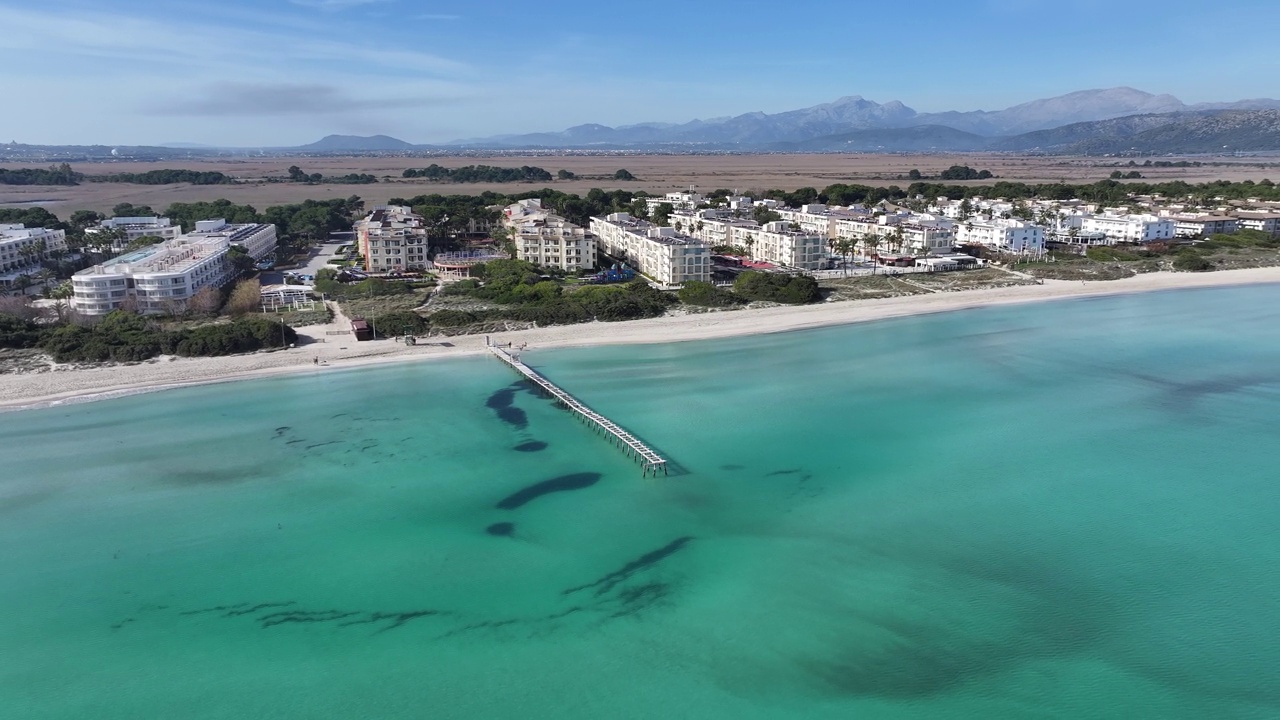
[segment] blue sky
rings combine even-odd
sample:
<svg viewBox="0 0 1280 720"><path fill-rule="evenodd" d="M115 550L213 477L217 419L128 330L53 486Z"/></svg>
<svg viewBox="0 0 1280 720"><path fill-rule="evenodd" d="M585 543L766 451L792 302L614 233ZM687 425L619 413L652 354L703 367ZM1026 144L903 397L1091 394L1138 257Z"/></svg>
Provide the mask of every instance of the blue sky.
<svg viewBox="0 0 1280 720"><path fill-rule="evenodd" d="M191 142L247 146L301 144L331 133L392 135L416 143L495 134L555 130L581 123L676 122L756 111L780 112L858 94L881 103L897 99L920 111L993 109L1082 89L1125 85L1194 102L1280 96L1273 39L1280 31L1280 1L1224 0L1208 5L1180 0L918 0L908 3L653 0L628 4L597 0L518 2L511 0L220 0L213 2L114 0L0 0L0 96L7 100L0 140L50 144Z"/></svg>

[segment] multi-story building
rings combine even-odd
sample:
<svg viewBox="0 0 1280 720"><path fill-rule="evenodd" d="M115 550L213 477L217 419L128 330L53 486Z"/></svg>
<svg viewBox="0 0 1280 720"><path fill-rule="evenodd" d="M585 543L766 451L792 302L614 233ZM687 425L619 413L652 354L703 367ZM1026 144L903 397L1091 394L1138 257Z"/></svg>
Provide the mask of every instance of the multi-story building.
<svg viewBox="0 0 1280 720"><path fill-rule="evenodd" d="M570 271L594 269L596 265L597 243L593 234L559 216L542 209L540 200L534 199L519 202L508 207L503 211L504 223L511 231L518 258L538 265Z"/></svg>
<svg viewBox="0 0 1280 720"><path fill-rule="evenodd" d="M785 207L774 210L782 219L798 226L804 232L823 236L829 238L835 238L835 221L845 217L854 218L853 214L840 212L831 208L824 204L810 204L802 206L799 210Z"/></svg>
<svg viewBox="0 0 1280 720"><path fill-rule="evenodd" d="M721 246L733 246L747 251L752 260L771 263L806 270L819 270L826 259L829 240L825 234L792 230L792 223L785 221L777 221L761 225L752 221L719 216L710 211L701 211L696 215L682 218L691 229L690 234L712 247Z"/></svg>
<svg viewBox="0 0 1280 720"><path fill-rule="evenodd" d="M663 204L670 204L673 210L682 210L689 211L694 210L697 206L706 202L705 196L694 192L677 192L669 193L662 197L653 197L645 198L649 213L653 213Z"/></svg>
<svg viewBox="0 0 1280 720"><path fill-rule="evenodd" d="M723 246L740 246L735 235L736 228L759 228L758 224L751 220L736 218L725 212L716 210L702 210L692 213L683 213L671 216L673 225L679 225L678 229L707 243L710 247Z"/></svg>
<svg viewBox="0 0 1280 720"><path fill-rule="evenodd" d="M257 262L273 254L277 245L277 230L275 224L229 224L223 219L212 220L196 221L195 231L182 237L192 240L207 238L225 238L230 245L241 249Z"/></svg>
<svg viewBox="0 0 1280 720"><path fill-rule="evenodd" d="M735 245L746 246L753 260L805 270L817 270L821 268L828 254L828 237L824 234L791 230L791 223L784 221L775 221L764 225L751 227L739 226L734 228Z"/></svg>
<svg viewBox="0 0 1280 720"><path fill-rule="evenodd" d="M411 208L404 206L377 206L368 216L354 224L357 243L365 262L364 269L368 272L381 273L425 269L428 261L428 237L422 216L413 213Z"/></svg>
<svg viewBox="0 0 1280 720"><path fill-rule="evenodd" d="M1121 215L1101 214L1081 216L1080 230L1085 234L1101 233L1118 242L1142 243L1147 242L1172 240L1175 236L1176 224L1173 219L1147 215Z"/></svg>
<svg viewBox="0 0 1280 720"><path fill-rule="evenodd" d="M171 240L183 235L181 226L171 224L170 218L158 217L117 217L105 220L96 227L86 228L85 233L91 244L99 245L103 250L121 251L130 243L142 237L156 237L162 240ZM93 243L94 236L112 235L109 245L106 241L99 243ZM119 231L113 234L106 231Z"/></svg>
<svg viewBox="0 0 1280 720"><path fill-rule="evenodd" d="M49 259L52 253L66 251L65 231L42 228L27 228L22 224L0 224L0 277L0 282L8 283L28 269L35 271L43 260Z"/></svg>
<svg viewBox="0 0 1280 720"><path fill-rule="evenodd" d="M839 239L852 240L858 243L860 252L869 256L885 250L918 254L948 252L955 242L954 222L947 219L926 215L907 214L843 217L836 221L835 237Z"/></svg>
<svg viewBox="0 0 1280 720"><path fill-rule="evenodd" d="M707 243L690 236L677 233L674 228L657 226L637 219L626 213L614 213L603 218L591 217L590 231L595 234L601 251L634 267L643 274L664 285L671 286L691 281L708 281L710 277L710 249Z"/></svg>
<svg viewBox="0 0 1280 720"><path fill-rule="evenodd" d="M1236 214L1239 228L1264 232L1274 236L1280 235L1280 214L1273 213L1241 211Z"/></svg>
<svg viewBox="0 0 1280 720"><path fill-rule="evenodd" d="M1171 217L1175 222L1175 236L1181 238L1195 238L1206 237L1216 234L1234 234L1238 229L1238 220L1233 217L1218 215L1176 215Z"/></svg>
<svg viewBox="0 0 1280 720"><path fill-rule="evenodd" d="M997 219L995 220L968 220L956 225L956 243L963 245L979 245L1001 251L1019 253L1032 252L1037 253L1043 250L1045 245L1045 233L1043 227L1018 220Z"/></svg>
<svg viewBox="0 0 1280 720"><path fill-rule="evenodd" d="M203 236L186 236L143 248L77 273L72 277L73 291L72 308L86 315L102 315L123 307L132 306L142 313L155 313L181 310L196 293L208 286L221 286L234 279L237 273L227 258L232 244L227 236L214 234Z"/></svg>

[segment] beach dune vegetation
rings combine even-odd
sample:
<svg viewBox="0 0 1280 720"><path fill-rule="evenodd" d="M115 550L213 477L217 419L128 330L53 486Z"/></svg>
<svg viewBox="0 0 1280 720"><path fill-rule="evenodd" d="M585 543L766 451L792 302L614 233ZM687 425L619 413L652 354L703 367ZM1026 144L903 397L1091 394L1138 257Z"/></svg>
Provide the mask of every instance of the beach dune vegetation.
<svg viewBox="0 0 1280 720"><path fill-rule="evenodd" d="M787 304L806 304L821 300L821 295L817 281L809 276L791 276L782 274L750 271L740 274L734 281L733 290L734 294L748 301L763 301Z"/></svg>

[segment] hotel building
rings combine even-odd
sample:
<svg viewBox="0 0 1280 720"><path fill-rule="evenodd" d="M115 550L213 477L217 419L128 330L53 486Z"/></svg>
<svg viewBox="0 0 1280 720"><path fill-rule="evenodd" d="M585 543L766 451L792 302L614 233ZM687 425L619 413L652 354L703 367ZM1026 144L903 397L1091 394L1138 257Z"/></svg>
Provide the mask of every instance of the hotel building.
<svg viewBox="0 0 1280 720"><path fill-rule="evenodd" d="M596 236L601 251L630 265L643 274L664 285L671 286L691 281L710 281L710 252L708 243L690 236L677 233L674 228L657 226L635 218L626 213L614 213L602 218L591 217L590 231Z"/></svg>
<svg viewBox="0 0 1280 720"><path fill-rule="evenodd" d="M274 224L228 224L223 218L197 222L195 232L139 249L77 273L72 278L73 293L72 308L85 315L102 315L125 306L134 306L140 314L180 311L196 293L208 286L219 287L237 278L237 271L227 257L236 246L255 260L261 260L274 252L278 239Z"/></svg>
<svg viewBox="0 0 1280 720"><path fill-rule="evenodd" d="M124 236L112 238L109 250L117 252L122 251L128 244L142 237L157 237L163 240L172 240L182 235L181 226L171 224L170 219L161 217L118 217L105 220L96 227L86 228L85 232L88 239L111 230L121 231ZM101 246L105 251L108 246Z"/></svg>
<svg viewBox="0 0 1280 720"><path fill-rule="evenodd" d="M411 208L404 206L376 206L369 216L353 224L357 243L364 260L364 268L367 272L380 273L426 269L428 260L428 244L427 231L422 216L413 213Z"/></svg>
<svg viewBox="0 0 1280 720"><path fill-rule="evenodd" d="M593 234L561 217L543 209L539 199L522 200L508 207L503 211L504 225L511 230L518 258L541 266L552 267L567 271L590 270L596 268L597 241Z"/></svg>
<svg viewBox="0 0 1280 720"><path fill-rule="evenodd" d="M1045 246L1045 230L1040 226L1017 220L1003 219L993 220L969 220L959 223L956 227L956 243L962 245L980 245L1000 251L1019 253L1029 252L1036 253L1041 252Z"/></svg>
<svg viewBox="0 0 1280 720"><path fill-rule="evenodd" d="M66 250L65 231L42 228L27 228L22 224L0 224L0 276L17 275L26 269L37 270L40 262L49 258L52 253ZM4 278L6 282L13 278Z"/></svg>
<svg viewBox="0 0 1280 720"><path fill-rule="evenodd" d="M1100 233L1117 242L1137 243L1172 240L1175 236L1176 222L1171 218L1148 215L1087 215L1082 217L1080 229L1085 234Z"/></svg>

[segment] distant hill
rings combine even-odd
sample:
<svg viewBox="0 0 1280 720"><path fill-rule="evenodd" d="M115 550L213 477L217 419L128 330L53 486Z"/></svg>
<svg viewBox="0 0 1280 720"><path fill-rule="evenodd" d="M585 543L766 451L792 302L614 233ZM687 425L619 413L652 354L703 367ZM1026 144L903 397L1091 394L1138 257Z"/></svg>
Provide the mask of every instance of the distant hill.
<svg viewBox="0 0 1280 720"><path fill-rule="evenodd" d="M860 130L851 132L824 136L796 143L781 143L771 148L778 151L807 152L955 152L978 151L988 149L992 139L944 126L926 125L908 128Z"/></svg>
<svg viewBox="0 0 1280 720"><path fill-rule="evenodd" d="M1154 126L1129 135L1121 135L1105 132L1096 127L1088 136L1062 148L1062 151L1074 154L1114 154L1134 151L1151 154L1181 154L1280 151L1280 110L1229 110L1224 111L1189 113L1166 116L1170 122L1154 123L1160 116L1150 118Z"/></svg>
<svg viewBox="0 0 1280 720"><path fill-rule="evenodd" d="M289 150L320 152L341 152L345 151L362 152L393 151L412 150L417 146L402 140L384 135L365 136L329 135L316 142L294 148Z"/></svg>
<svg viewBox="0 0 1280 720"><path fill-rule="evenodd" d="M1233 109L1280 109L1280 100L1259 99L1188 106L1172 95L1157 95L1126 87L1075 92L1057 97L1036 100L995 111L920 113L898 101L881 104L858 96L843 97L833 102L776 114L759 112L683 123L644 123L615 127L596 124L578 125L563 131L460 140L446 145L471 148L559 148L640 149L662 147L755 150L786 146L817 149L842 145L847 149L906 151L932 148L928 138L936 136L940 149L969 149L981 145L968 136L1004 138L1075 124L1130 116ZM858 134L874 130L902 130L915 127L932 128L911 133ZM937 128L946 128L964 135L947 134Z"/></svg>

